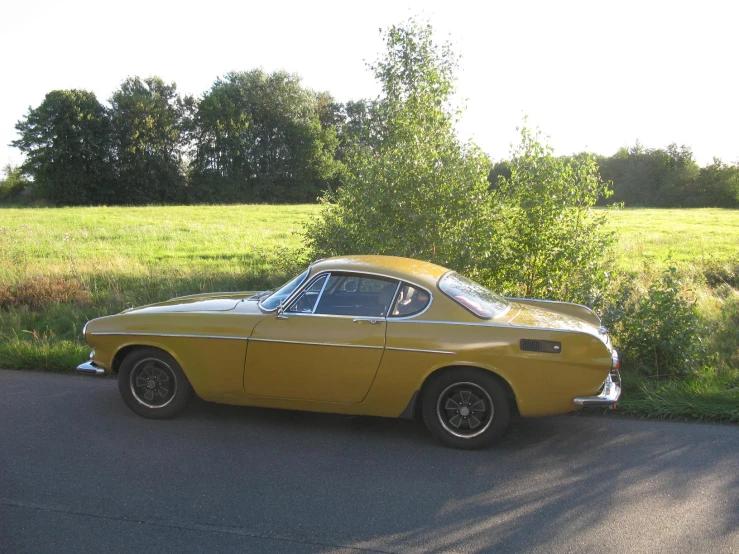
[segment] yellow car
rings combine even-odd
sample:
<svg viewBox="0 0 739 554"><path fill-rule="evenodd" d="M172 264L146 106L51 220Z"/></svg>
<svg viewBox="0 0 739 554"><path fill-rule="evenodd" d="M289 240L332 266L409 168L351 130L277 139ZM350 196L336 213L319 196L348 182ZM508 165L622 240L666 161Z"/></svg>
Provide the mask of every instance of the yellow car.
<svg viewBox="0 0 739 554"><path fill-rule="evenodd" d="M168 418L183 410L194 391L205 400L229 404L400 418L422 418L431 433L447 445L469 449L487 446L503 433L514 410L524 417L566 413L588 406L614 406L621 394L618 355L597 315L587 307L569 303L501 297L462 275L431 263L404 258L380 256L349 256L320 260L276 291L206 294L183 297L92 320L82 332L92 349L90 360L76 369L87 374L117 373L119 390L127 406L144 417Z"/></svg>

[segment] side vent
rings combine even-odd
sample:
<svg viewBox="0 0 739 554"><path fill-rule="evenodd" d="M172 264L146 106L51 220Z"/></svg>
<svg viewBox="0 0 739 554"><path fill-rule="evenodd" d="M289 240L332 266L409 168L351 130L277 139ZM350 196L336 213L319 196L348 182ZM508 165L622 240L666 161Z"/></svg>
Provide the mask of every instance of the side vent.
<svg viewBox="0 0 739 554"><path fill-rule="evenodd" d="M521 339L520 342L520 349L523 351L527 351L549 353L557 354L561 353L561 343L559 342L541 340Z"/></svg>

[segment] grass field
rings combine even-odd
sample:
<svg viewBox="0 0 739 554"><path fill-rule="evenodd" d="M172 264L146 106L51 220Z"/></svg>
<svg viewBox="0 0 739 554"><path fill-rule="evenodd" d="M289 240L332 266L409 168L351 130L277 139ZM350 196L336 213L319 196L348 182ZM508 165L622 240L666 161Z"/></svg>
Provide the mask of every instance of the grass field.
<svg viewBox="0 0 739 554"><path fill-rule="evenodd" d="M715 209L627 209L612 212L607 229L616 232L618 238L617 247L618 261L622 269L639 271L645 265L665 266L669 264L684 265L703 264L717 262L739 261L739 210Z"/></svg>
<svg viewBox="0 0 739 554"><path fill-rule="evenodd" d="M228 206L73 208L0 208L0 367L71 371L89 350L81 341L80 330L87 319L171 297L203 291L261 289L280 284L296 269L288 253L301 247L300 232L319 206L232 205ZM612 212L608 228L617 234L617 263L620 269L645 274L673 264L693 273L711 265L739 266L739 211L712 209L635 209ZM735 374L698 376L689 383L633 386L624 407L632 413L653 417L701 417L739 422L739 379ZM718 317L724 301L706 287L700 290L701 308L707 320Z"/></svg>

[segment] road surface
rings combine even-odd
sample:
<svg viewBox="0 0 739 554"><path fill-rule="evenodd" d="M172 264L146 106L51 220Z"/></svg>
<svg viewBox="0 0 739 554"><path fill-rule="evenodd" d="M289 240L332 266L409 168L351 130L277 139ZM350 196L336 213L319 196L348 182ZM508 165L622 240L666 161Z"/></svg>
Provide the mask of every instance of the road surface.
<svg viewBox="0 0 739 554"><path fill-rule="evenodd" d="M135 415L123 405L113 379L0 370L0 552L506 552L739 552L739 426L642 421L616 417L574 415L516 421L498 446L479 452L454 451L437 445L414 422L213 405L196 399L178 419L154 422Z"/></svg>

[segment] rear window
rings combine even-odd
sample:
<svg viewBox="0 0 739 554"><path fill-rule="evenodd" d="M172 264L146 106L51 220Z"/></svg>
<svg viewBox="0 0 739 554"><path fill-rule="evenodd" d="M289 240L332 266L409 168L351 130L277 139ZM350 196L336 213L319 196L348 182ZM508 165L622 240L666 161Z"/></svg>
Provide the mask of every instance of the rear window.
<svg viewBox="0 0 739 554"><path fill-rule="evenodd" d="M450 272L442 276L438 284L440 290L459 304L478 317L485 319L490 319L498 316L508 311L509 303L504 298L479 284L455 272Z"/></svg>

